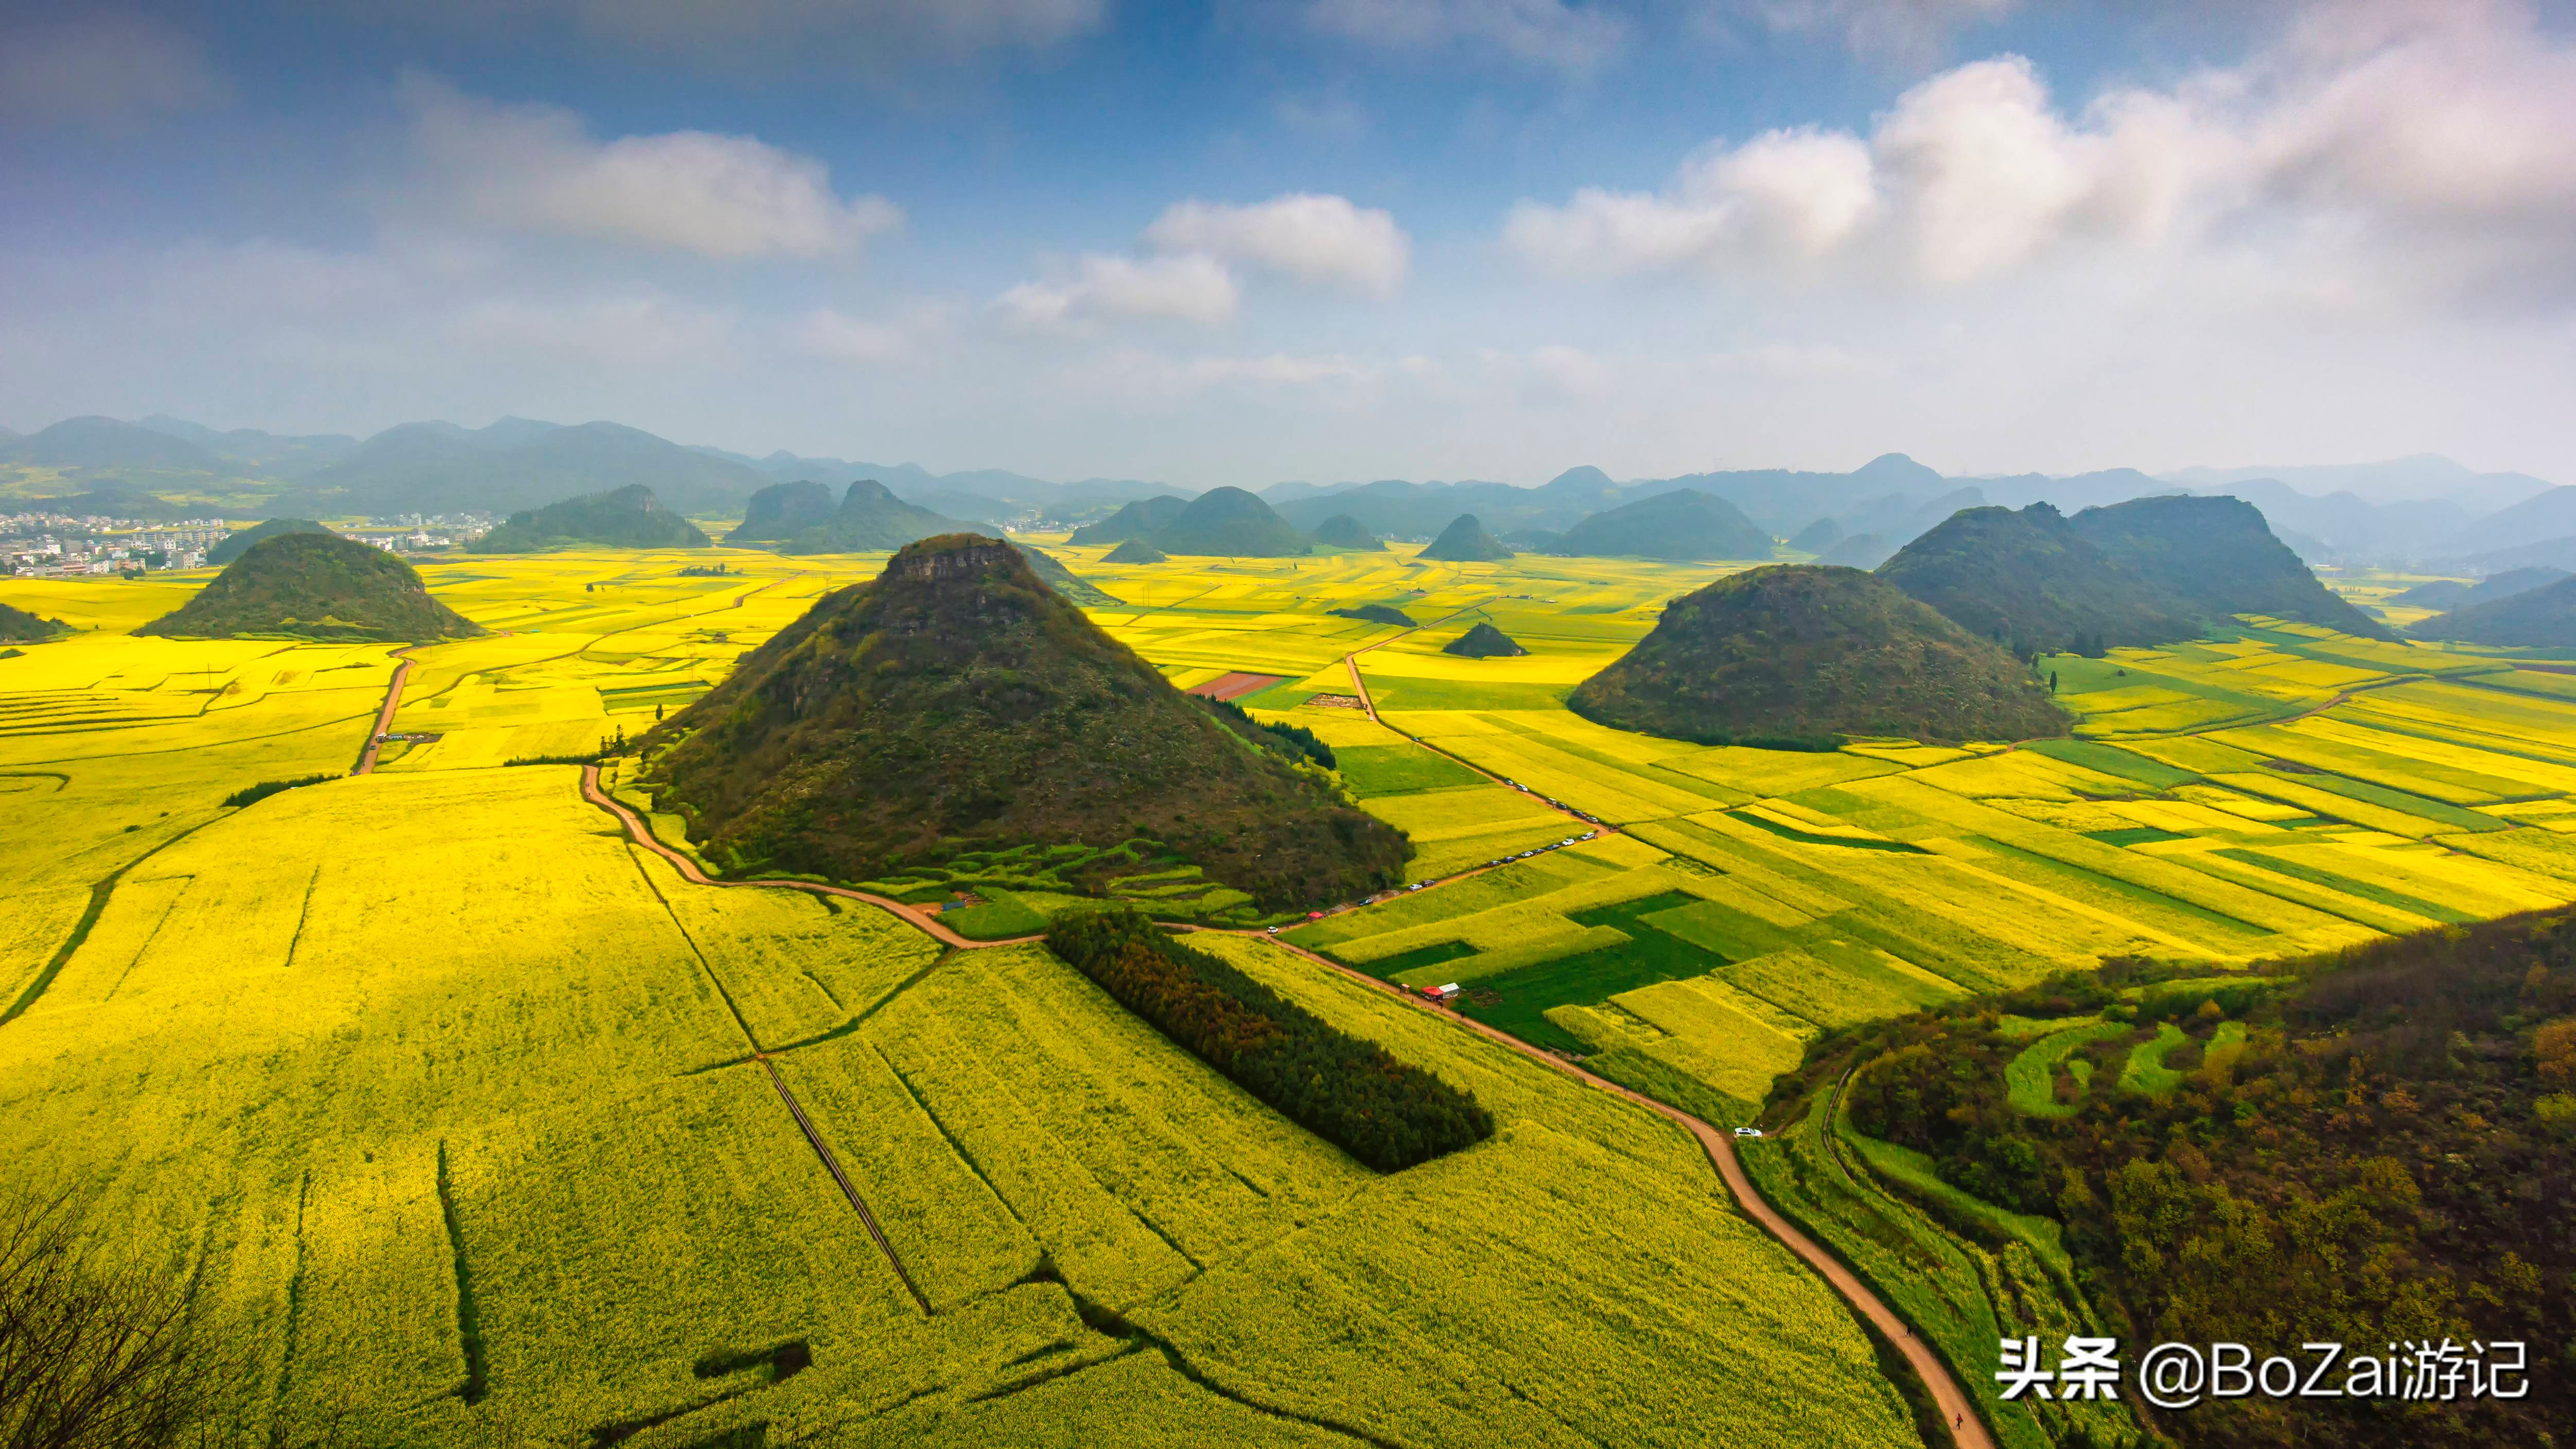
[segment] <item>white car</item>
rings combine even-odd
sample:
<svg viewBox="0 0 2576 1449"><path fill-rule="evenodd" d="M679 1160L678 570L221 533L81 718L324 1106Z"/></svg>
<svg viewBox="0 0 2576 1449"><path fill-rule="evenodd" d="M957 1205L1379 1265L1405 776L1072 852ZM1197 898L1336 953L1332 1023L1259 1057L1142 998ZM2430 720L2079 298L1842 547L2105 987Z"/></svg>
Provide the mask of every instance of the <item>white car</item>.
<svg viewBox="0 0 2576 1449"><path fill-rule="evenodd" d="M1267 933L1274 936L1280 933L1280 927L1276 926L1269 927Z"/></svg>
<svg viewBox="0 0 2576 1449"><path fill-rule="evenodd" d="M1738 1138L1760 1138L1765 1135L1760 1128L1740 1126L1733 1129L1733 1135Z"/></svg>

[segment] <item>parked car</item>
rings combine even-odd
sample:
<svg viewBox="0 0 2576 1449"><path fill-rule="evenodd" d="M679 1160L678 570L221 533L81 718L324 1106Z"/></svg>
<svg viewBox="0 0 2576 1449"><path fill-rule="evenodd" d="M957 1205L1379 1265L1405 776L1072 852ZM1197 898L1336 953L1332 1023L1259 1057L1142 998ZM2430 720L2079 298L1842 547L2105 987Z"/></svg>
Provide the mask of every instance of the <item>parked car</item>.
<svg viewBox="0 0 2576 1449"><path fill-rule="evenodd" d="M1762 1138L1764 1134L1761 1129L1747 1126L1740 1126L1733 1129L1733 1135L1739 1138Z"/></svg>

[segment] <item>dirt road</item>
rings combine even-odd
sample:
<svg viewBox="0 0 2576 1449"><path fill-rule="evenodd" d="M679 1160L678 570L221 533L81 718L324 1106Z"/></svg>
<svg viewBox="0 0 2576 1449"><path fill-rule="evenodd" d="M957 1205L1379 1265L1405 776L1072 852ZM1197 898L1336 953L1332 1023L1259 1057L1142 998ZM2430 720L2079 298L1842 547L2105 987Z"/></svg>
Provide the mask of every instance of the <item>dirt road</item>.
<svg viewBox="0 0 2576 1449"><path fill-rule="evenodd" d="M1383 720L1378 713L1359 664L1359 656L1417 630L1407 630L1344 656L1345 663L1364 711L1372 721L1407 739L1424 749L1448 759L1506 788L1520 788L1498 774ZM1553 803L1533 792L1523 791L1552 810L1603 834L1618 833L1618 828L1608 823L1587 818L1569 806ZM1431 627L1482 605L1472 605L1429 625L1417 625L1415 629Z"/></svg>
<svg viewBox="0 0 2576 1449"><path fill-rule="evenodd" d="M386 697L365 744L353 775L370 775L376 765L383 737L389 730L400 705L407 678L413 667L413 660L407 657L409 649L395 651L400 661L390 681Z"/></svg>
<svg viewBox="0 0 2576 1449"><path fill-rule="evenodd" d="M1670 1119L1699 1141L1737 1205L1752 1219L1805 1262L1903 1354L1945 1418L1954 1424L1950 1432L1960 1449L1995 1449L1995 1445L1967 1394L1948 1368L1864 1282L1761 1198L1739 1161L1732 1133L1544 1051L1498 1029L1433 1004L1395 986L1306 949L1255 931L1226 932L1263 939L1351 980L1394 995L1413 1008L1444 1019L1534 1061Z"/></svg>
<svg viewBox="0 0 2576 1449"><path fill-rule="evenodd" d="M692 858L659 841L634 812L599 788L598 766L583 766L582 796L620 819L631 841L668 861L686 879L696 885L729 888L781 888L862 901L891 912L947 946L964 949L1026 944L1043 940L1043 935L1029 935L996 940L973 940L960 935L938 922L935 915L891 898L843 887L791 880L722 881L709 878Z"/></svg>

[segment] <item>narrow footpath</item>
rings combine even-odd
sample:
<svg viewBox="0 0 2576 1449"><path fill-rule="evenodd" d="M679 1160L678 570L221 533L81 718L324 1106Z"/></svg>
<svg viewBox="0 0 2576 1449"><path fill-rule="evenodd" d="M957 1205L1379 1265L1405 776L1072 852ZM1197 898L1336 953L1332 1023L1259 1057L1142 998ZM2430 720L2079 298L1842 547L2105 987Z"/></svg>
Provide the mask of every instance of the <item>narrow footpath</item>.
<svg viewBox="0 0 2576 1449"><path fill-rule="evenodd" d="M1399 987L1256 929L1211 932L1264 940L1343 977L1395 997L1412 1009L1429 1013L1547 1067L1665 1117L1697 1139L1738 1207L1815 1271L1904 1356L1951 1427L1949 1431L1959 1449L1996 1449L1966 1392L1941 1361L1867 1285L1761 1198L1739 1162L1730 1132L1543 1051L1511 1035L1416 997ZM619 820L631 842L669 861L688 882L705 886L786 888L862 901L888 910L952 948L981 949L1042 941L1042 935L981 942L961 937L915 907L854 889L797 881L719 881L708 878L693 860L658 840L633 811L601 790L597 766L584 766L582 796ZM1360 677L1354 657L1351 670L1356 685Z"/></svg>
<svg viewBox="0 0 2576 1449"><path fill-rule="evenodd" d="M383 738L388 732L400 706L406 681L414 665L409 648L394 651L400 661L390 681L386 696L352 775L371 775L376 765Z"/></svg>

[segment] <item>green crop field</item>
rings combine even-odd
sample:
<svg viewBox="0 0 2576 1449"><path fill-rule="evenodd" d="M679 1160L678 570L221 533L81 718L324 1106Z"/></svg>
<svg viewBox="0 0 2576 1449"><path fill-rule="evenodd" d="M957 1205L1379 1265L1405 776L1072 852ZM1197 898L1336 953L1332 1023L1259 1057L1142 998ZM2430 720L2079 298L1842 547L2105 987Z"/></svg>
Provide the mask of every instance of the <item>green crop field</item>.
<svg viewBox="0 0 2576 1449"><path fill-rule="evenodd" d="M703 553L573 553L425 566L424 578L493 636L417 649L390 744L377 771L223 805L246 786L348 771L396 664L388 647L141 639L121 633L185 597L165 583L0 584L0 597L82 627L0 663L0 860L13 887L0 947L0 1182L83 1185L138 1260L188 1271L256 1363L226 1401L238 1437L293 1442L332 1423L371 1441L634 1443L1501 1442L1913 1443L1911 1414L1833 1294L1729 1206L1698 1147L1668 1124L1282 950L1225 936L1213 948L1317 1014L1475 1092L1501 1125L1493 1141L1387 1178L1368 1172L1182 1054L1038 947L949 952L892 916L846 900L691 885L579 799L573 769L507 761L588 751L696 697L826 590L873 575L883 558L720 553L739 573L682 577ZM1566 711L1564 694L1648 632L1663 601L1734 568L1541 558L1435 566L1390 552L1132 565L1038 538L1115 599L1091 616L1184 687L1238 671L1282 678L1244 702L1321 737L1356 800L1415 839L1410 890L1294 928L1284 939L1399 983L1464 985L1463 1012L1683 1105L1744 1120L1821 1033L2125 955L2187 965L2194 991L2259 980L2262 960L2576 899L2576 696L2514 654L2385 644L2254 618L2200 643L2042 661L2080 721L2074 740L1934 749L1878 740L1819 754L1691 745L1604 729ZM2039 1247L1994 1245L1870 1184L1906 1170L1883 1151L1848 1178L1814 1119L1752 1168L1930 1333L1992 1342L1995 1291L2079 1322ZM2164 1035L2101 1022L2144 1043L2100 1068L2070 1025L2031 1019L2013 1100L2045 1112L2071 1091L2168 1085ZM978 874L994 936L1079 904L1014 861ZM1439 647L1488 620L1531 652L1475 661ZM790 1092L885 1234L881 1249L786 1105ZM1417 632L1329 613L1393 602ZM1129 881L1195 899L1200 881Z"/></svg>

